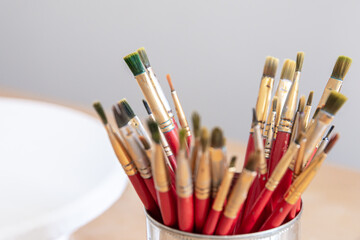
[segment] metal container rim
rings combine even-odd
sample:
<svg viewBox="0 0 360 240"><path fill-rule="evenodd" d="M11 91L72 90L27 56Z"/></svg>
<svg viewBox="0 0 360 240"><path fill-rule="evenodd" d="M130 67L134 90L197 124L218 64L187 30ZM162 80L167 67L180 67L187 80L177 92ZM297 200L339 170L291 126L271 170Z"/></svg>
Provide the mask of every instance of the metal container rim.
<svg viewBox="0 0 360 240"><path fill-rule="evenodd" d="M264 231L252 233L236 235L219 236L215 235L207 235L194 233L190 233L171 228L162 224L158 222L154 219L145 211L146 216L149 221L153 224L159 228L167 230L167 231L189 237L193 237L203 239L223 239L221 240L227 239L231 239L238 240L239 238L240 237L246 239L246 238L263 237L267 235L271 235L274 233L278 233L292 225L297 221L298 221L302 214L303 210L303 201L301 204L301 209L300 211L295 218L288 222L278 227Z"/></svg>

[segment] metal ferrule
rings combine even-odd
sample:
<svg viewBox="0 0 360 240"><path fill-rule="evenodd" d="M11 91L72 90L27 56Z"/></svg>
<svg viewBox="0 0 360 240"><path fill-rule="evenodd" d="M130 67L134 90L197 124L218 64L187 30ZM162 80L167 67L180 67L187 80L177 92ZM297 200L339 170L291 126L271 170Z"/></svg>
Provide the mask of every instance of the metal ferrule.
<svg viewBox="0 0 360 240"><path fill-rule="evenodd" d="M259 157L258 167L258 171L260 174L264 174L267 173L267 165L265 157L264 147L264 143L263 138L261 134L261 130L259 125L258 125L254 127L254 131L253 135L254 141L254 145L255 151L259 152L260 156Z"/></svg>
<svg viewBox="0 0 360 240"><path fill-rule="evenodd" d="M321 109L318 113L316 118L312 120L310 124L306 130L306 138L307 140L304 152L304 160L305 164L307 164L315 149L317 144L319 143L325 132L328 127L331 123L334 118L334 116L322 110Z"/></svg>
<svg viewBox="0 0 360 240"><path fill-rule="evenodd" d="M269 191L274 191L277 186L284 175L289 166L290 163L294 157L297 153L299 148L300 148L300 145L295 142L291 142L288 149L279 162L271 175L265 186Z"/></svg>
<svg viewBox="0 0 360 240"><path fill-rule="evenodd" d="M312 180L315 176L318 170L325 159L327 155L324 153L320 155L315 159L313 161L296 179L285 194L284 197L285 201L292 205L296 203L300 197L301 195L306 189Z"/></svg>
<svg viewBox="0 0 360 240"><path fill-rule="evenodd" d="M166 162L163 152L162 148L159 144L155 144L155 152L154 163L154 167L152 168L153 172L155 187L159 192L168 192L170 188L170 182L167 169Z"/></svg>
<svg viewBox="0 0 360 240"><path fill-rule="evenodd" d="M261 80L256 106L256 115L258 119L261 129L262 130L263 130L265 125L268 109L271 99L271 93L273 88L274 80L273 78L267 76L263 76Z"/></svg>
<svg viewBox="0 0 360 240"><path fill-rule="evenodd" d="M171 121L165 108L162 102L159 97L157 92L152 83L148 74L144 72L144 73L140 74L136 76L135 77L139 86L140 86L142 92L145 98L148 103L151 110L156 120L159 124Z"/></svg>
<svg viewBox="0 0 360 240"><path fill-rule="evenodd" d="M160 135L160 142L167 157L172 156L173 154L164 135L160 128L159 127ZM152 113L151 115L150 113L149 117L153 120L155 121L155 119Z"/></svg>
<svg viewBox="0 0 360 240"><path fill-rule="evenodd" d="M298 94L299 84L299 80L300 74L298 74L296 78L295 78L293 82L286 98L286 100L282 108L280 121L279 124L278 131L286 132L291 133L294 116L296 111L296 107Z"/></svg>
<svg viewBox="0 0 360 240"><path fill-rule="evenodd" d="M307 128L309 121L311 111L312 107L311 105L306 105L304 109L304 125L305 129Z"/></svg>
<svg viewBox="0 0 360 240"><path fill-rule="evenodd" d="M248 192L249 189L253 181L256 176L256 171L250 171L246 169L243 169L231 193L225 209L224 214L227 217L232 219L236 218L241 205L245 200L247 196Z"/></svg>
<svg viewBox="0 0 360 240"><path fill-rule="evenodd" d="M188 160L186 157L186 152L185 150L181 150L178 155L177 159L176 180L176 188L177 196L183 198L190 197L193 193L193 189L192 176Z"/></svg>
<svg viewBox="0 0 360 240"><path fill-rule="evenodd" d="M223 209L224 203L227 197L233 178L236 168L234 167L230 168L229 168L224 175L224 176L219 187L216 197L211 208L217 211L222 211Z"/></svg>
<svg viewBox="0 0 360 240"><path fill-rule="evenodd" d="M277 96L278 97L279 111L281 113L285 103L287 97L289 92L292 85L292 81L287 79L280 79L278 87L276 91L275 96ZM275 126L278 126L282 115L283 114L278 114L276 118L276 122Z"/></svg>
<svg viewBox="0 0 360 240"><path fill-rule="evenodd" d="M276 111L272 111L270 117L270 121L269 125L265 126L267 127L267 132L265 146L265 158L268 159L270 158L270 156L273 140L274 133L275 129L275 125Z"/></svg>
<svg viewBox="0 0 360 240"><path fill-rule="evenodd" d="M298 134L299 130L300 113L301 112L296 112L293 125L292 127L291 134L290 142L294 141Z"/></svg>
<svg viewBox="0 0 360 240"><path fill-rule="evenodd" d="M210 168L209 157L207 152L203 153L202 153L198 167L195 184L195 194L196 198L203 200L203 199L207 199L210 197L211 185L211 173Z"/></svg>
<svg viewBox="0 0 360 240"><path fill-rule="evenodd" d="M299 175L302 171L303 161L304 155L304 151L306 142L306 138L303 138L300 143L300 147L296 156L295 164L294 169L293 176L293 180L295 180Z"/></svg>
<svg viewBox="0 0 360 240"><path fill-rule="evenodd" d="M175 107L176 111L179 121L181 127L186 129L187 133L187 136L191 135L191 134L187 120L184 112L177 94L176 91L172 91L171 93Z"/></svg>
<svg viewBox="0 0 360 240"><path fill-rule="evenodd" d="M140 120L137 116L136 116L129 120L129 124L136 130L137 134L144 137L149 145L151 146L151 140L144 127Z"/></svg>
<svg viewBox="0 0 360 240"><path fill-rule="evenodd" d="M131 158L127 153L121 142L120 138L115 134L113 130L109 124L105 125L105 127L107 132L112 146L116 155L126 174L129 176L135 175L137 172L136 165L135 167L134 163Z"/></svg>
<svg viewBox="0 0 360 240"><path fill-rule="evenodd" d="M317 149L316 153L314 157L315 157L323 152L328 143L329 143L329 139L327 138L323 138L323 139L319 145Z"/></svg>
<svg viewBox="0 0 360 240"><path fill-rule="evenodd" d="M168 113L170 118L173 116L171 108L168 101L167 100L164 93L156 76L152 68L153 67L149 67L148 69L147 67L147 71L149 75L151 82L157 93L160 99L163 104L163 105Z"/></svg>
<svg viewBox="0 0 360 240"><path fill-rule="evenodd" d="M217 194L218 188L220 185L225 172L225 161L222 149L220 148L216 148L210 147L209 150L211 169L211 179L212 195L213 199Z"/></svg>
<svg viewBox="0 0 360 240"><path fill-rule="evenodd" d="M128 151L136 166L142 178L147 179L152 177L151 166L150 161L141 146L141 143L137 140L135 135L133 134L135 133L129 133L126 137L126 142L128 149Z"/></svg>
<svg viewBox="0 0 360 240"><path fill-rule="evenodd" d="M322 108L325 104L331 92L331 91L336 90L334 91L339 92L341 89L343 82L342 80L333 78L330 78L328 81L323 93L321 97L317 108Z"/></svg>

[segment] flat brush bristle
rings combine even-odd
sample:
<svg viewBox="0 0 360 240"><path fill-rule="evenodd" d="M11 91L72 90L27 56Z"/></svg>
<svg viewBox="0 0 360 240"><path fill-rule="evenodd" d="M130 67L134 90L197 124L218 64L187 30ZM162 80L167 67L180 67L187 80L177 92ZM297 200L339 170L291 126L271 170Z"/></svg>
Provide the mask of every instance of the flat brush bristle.
<svg viewBox="0 0 360 240"><path fill-rule="evenodd" d="M298 52L297 55L296 63L296 67L295 71L297 71L301 72L302 70L303 63L304 59L304 52Z"/></svg>
<svg viewBox="0 0 360 240"><path fill-rule="evenodd" d="M200 140L202 148L202 151L205 152L208 146L209 140L209 133L206 127L203 127L202 129L201 127Z"/></svg>
<svg viewBox="0 0 360 240"><path fill-rule="evenodd" d="M104 125L105 125L109 122L108 121L105 114L104 110L100 102L98 101L97 101L93 103L93 106L95 110L99 116Z"/></svg>
<svg viewBox="0 0 360 240"><path fill-rule="evenodd" d="M276 58L271 56L267 56L266 59L263 72L263 76L265 76L269 77L274 78L277 70L279 59Z"/></svg>
<svg viewBox="0 0 360 240"><path fill-rule="evenodd" d="M346 102L347 98L346 96L340 93L332 90L323 108L324 111L329 113L333 115L335 115L337 112L343 105Z"/></svg>
<svg viewBox="0 0 360 240"><path fill-rule="evenodd" d="M126 63L132 72L134 76L136 76L145 72L145 69L140 58L139 54L135 52L124 57L124 59Z"/></svg>
<svg viewBox="0 0 360 240"><path fill-rule="evenodd" d="M220 148L222 147L224 143L224 139L222 130L219 127L215 127L212 131L211 136L211 147L216 148Z"/></svg>
<svg viewBox="0 0 360 240"><path fill-rule="evenodd" d="M174 87L172 83L172 81L169 73L168 75L167 73L166 77L170 88L171 92L175 91Z"/></svg>
<svg viewBox="0 0 360 240"><path fill-rule="evenodd" d="M305 96L301 96L299 100L298 108L298 112L304 112L306 98Z"/></svg>
<svg viewBox="0 0 360 240"><path fill-rule="evenodd" d="M272 111L275 112L276 112L278 100L278 97L274 96L272 103Z"/></svg>
<svg viewBox="0 0 360 240"><path fill-rule="evenodd" d="M148 120L147 122L149 130L150 130L153 141L158 144L160 143L160 134L157 123L156 122L152 120Z"/></svg>
<svg viewBox="0 0 360 240"><path fill-rule="evenodd" d="M249 156L249 159L245 167L248 171L256 171L259 161L259 159L260 155L258 151L254 151L256 152L252 152Z"/></svg>
<svg viewBox="0 0 360 240"><path fill-rule="evenodd" d="M135 115L135 114L129 104L125 98L124 98L119 101L119 106L122 111L126 113L127 116L131 119L136 116Z"/></svg>
<svg viewBox="0 0 360 240"><path fill-rule="evenodd" d="M304 132L300 132L300 134L299 132L295 140L296 145L297 144L301 144L300 143L305 136L305 133Z"/></svg>
<svg viewBox="0 0 360 240"><path fill-rule="evenodd" d="M139 136L139 139L143 146L145 150L149 150L151 147L148 142L144 136Z"/></svg>
<svg viewBox="0 0 360 240"><path fill-rule="evenodd" d="M148 58L147 54L144 47L142 47L138 49L137 52L139 55L142 62L145 67L145 68L149 68L150 66L150 62Z"/></svg>
<svg viewBox="0 0 360 240"><path fill-rule="evenodd" d="M337 132L329 141L329 142L325 148L324 151L327 155L328 151L329 153L330 151L338 140L339 139L339 135Z"/></svg>
<svg viewBox="0 0 360 240"><path fill-rule="evenodd" d="M152 112L146 100L142 99L144 100L142 100L145 108L148 114L148 115L152 114Z"/></svg>
<svg viewBox="0 0 360 240"><path fill-rule="evenodd" d="M231 158L229 165L229 168L231 168L235 167L237 158L238 157L234 156Z"/></svg>
<svg viewBox="0 0 360 240"><path fill-rule="evenodd" d="M309 94L307 101L307 104L305 105L310 106L312 105L312 103L314 91L311 91Z"/></svg>
<svg viewBox="0 0 360 240"><path fill-rule="evenodd" d="M118 107L119 106L114 105L113 107L112 105L112 109L116 123L118 127L118 128L122 128L124 126L128 124L126 123L128 123L130 119L126 116L128 115L123 114Z"/></svg>
<svg viewBox="0 0 360 240"><path fill-rule="evenodd" d="M331 75L331 79L332 78L343 80L347 73L351 65L352 61L352 59L348 57L344 56L339 56L333 69L333 71Z"/></svg>
<svg viewBox="0 0 360 240"><path fill-rule="evenodd" d="M192 115L192 121L193 125L194 133L195 138L200 137L200 116L197 112L193 112Z"/></svg>
<svg viewBox="0 0 360 240"><path fill-rule="evenodd" d="M287 79L292 81L295 71L296 64L295 61L288 59L286 59L283 65L283 66L280 79Z"/></svg>
<svg viewBox="0 0 360 240"><path fill-rule="evenodd" d="M181 149L185 149L186 147L186 131L187 133L186 129L182 128L179 132L180 150Z"/></svg>

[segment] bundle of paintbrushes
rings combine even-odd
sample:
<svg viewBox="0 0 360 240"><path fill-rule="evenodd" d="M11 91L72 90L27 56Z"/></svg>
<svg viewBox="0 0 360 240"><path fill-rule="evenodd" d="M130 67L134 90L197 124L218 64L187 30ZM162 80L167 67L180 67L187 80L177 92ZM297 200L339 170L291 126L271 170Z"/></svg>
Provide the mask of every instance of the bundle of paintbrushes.
<svg viewBox="0 0 360 240"><path fill-rule="evenodd" d="M295 218L301 209L301 195L312 180L338 138L338 134L330 135L334 126L330 126L335 115L345 102L347 98L339 92L346 74L351 64L351 58L341 56L337 59L331 76L327 83L312 117L310 118L313 95L311 91L307 99L302 95L298 101L299 83L305 54L299 51L296 61L285 59L280 78L274 95L273 90L278 59L273 57L267 57L260 85L257 101L253 111L251 128L242 171L238 174L235 168L236 156L228 161L225 144L225 138L221 129L217 127L210 132L200 124L200 117L197 112L192 115L193 129L192 133L169 74L167 77L180 128L150 63L144 48L123 58L134 76L145 98L143 102L148 115L147 126L148 132L125 99L114 105L112 109L117 127L111 126L100 103L96 102L94 106L104 125L117 157L149 215L160 223L173 228L188 232L211 235L227 235L257 232L277 227Z"/></svg>

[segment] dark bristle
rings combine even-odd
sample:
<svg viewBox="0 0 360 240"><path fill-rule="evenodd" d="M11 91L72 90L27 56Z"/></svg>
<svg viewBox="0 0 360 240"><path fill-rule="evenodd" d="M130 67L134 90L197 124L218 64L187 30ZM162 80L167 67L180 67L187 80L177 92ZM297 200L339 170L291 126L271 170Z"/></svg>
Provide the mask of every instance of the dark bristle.
<svg viewBox="0 0 360 240"><path fill-rule="evenodd" d="M139 55L142 62L145 67L145 68L149 68L151 65L144 47L142 47L138 49L137 52Z"/></svg>
<svg viewBox="0 0 360 240"><path fill-rule="evenodd" d="M152 120L148 120L147 122L149 130L151 133L153 141L158 144L160 143L160 134L157 123L156 122Z"/></svg>
<svg viewBox="0 0 360 240"><path fill-rule="evenodd" d="M312 104L313 97L314 91L310 91L307 101L306 105L309 106L313 105Z"/></svg>
<svg viewBox="0 0 360 240"><path fill-rule="evenodd" d="M256 111L254 107L252 110L252 127L254 127L258 124L258 120L256 115Z"/></svg>
<svg viewBox="0 0 360 240"><path fill-rule="evenodd" d="M143 146L145 150L149 150L151 147L145 137L140 135L141 136L138 136L139 139Z"/></svg>
<svg viewBox="0 0 360 240"><path fill-rule="evenodd" d="M179 139L180 145L180 149L185 149L186 147L186 131L187 133L186 129L182 128L179 132Z"/></svg>
<svg viewBox="0 0 360 240"><path fill-rule="evenodd" d="M119 101L119 106L122 111L123 112L131 119L136 116L131 107L125 98Z"/></svg>
<svg viewBox="0 0 360 240"><path fill-rule="evenodd" d="M117 105L113 105L115 106L112 106L112 109L116 123L119 129L120 128L121 128L128 124L129 120L130 120L127 116L126 114L123 114Z"/></svg>
<svg viewBox="0 0 360 240"><path fill-rule="evenodd" d="M152 112L146 100L142 99L144 100L142 100L145 108L148 114L148 115L152 114Z"/></svg>
<svg viewBox="0 0 360 240"><path fill-rule="evenodd" d="M347 98L346 96L338 92L334 91L332 91L329 96L323 108L324 111L329 113L333 115L335 115L337 112L343 105L346 102Z"/></svg>
<svg viewBox="0 0 360 240"><path fill-rule="evenodd" d="M217 148L221 148L224 144L224 139L222 130L218 127L216 127L212 130L211 137L211 147Z"/></svg>
<svg viewBox="0 0 360 240"><path fill-rule="evenodd" d="M352 61L352 59L348 57L344 56L339 56L336 62L332 72L331 77L332 78L343 80L347 73L351 65Z"/></svg>
<svg viewBox="0 0 360 240"><path fill-rule="evenodd" d="M279 59L276 58L271 56L268 56L266 59L263 72L263 76L265 76L269 77L274 78L277 70Z"/></svg>
<svg viewBox="0 0 360 240"><path fill-rule="evenodd" d="M338 140L339 139L339 135L337 132L329 141L329 142L325 148L324 151L326 154L330 152L330 151Z"/></svg>
<svg viewBox="0 0 360 240"><path fill-rule="evenodd" d="M335 126L333 124L328 131L325 137L323 138L329 138L329 137Z"/></svg>
<svg viewBox="0 0 360 240"><path fill-rule="evenodd" d="M93 105L93 106L95 110L99 116L104 125L105 125L109 122L108 121L105 114L104 110L100 102L96 101L98 102L94 102Z"/></svg>
<svg viewBox="0 0 360 240"><path fill-rule="evenodd" d="M256 171L259 161L260 156L258 151L257 153L256 151L254 152L253 152L249 155L249 159L245 167L247 170L252 171Z"/></svg>
<svg viewBox="0 0 360 240"><path fill-rule="evenodd" d="M126 63L132 72L134 76L136 76L145 72L145 69L141 61L139 54L135 52L136 53L132 53L124 57L124 59Z"/></svg>
<svg viewBox="0 0 360 240"><path fill-rule="evenodd" d="M304 52L298 52L297 54L296 63L296 67L295 71L297 71L301 72L302 70L303 63L304 59Z"/></svg>
<svg viewBox="0 0 360 240"><path fill-rule="evenodd" d="M195 138L200 137L200 116L197 112L193 112L192 115L192 121L193 125L194 133Z"/></svg>
<svg viewBox="0 0 360 240"><path fill-rule="evenodd" d="M295 61L288 59L286 59L283 65L283 66L280 79L284 79L291 80L292 82L295 71L296 64Z"/></svg>
<svg viewBox="0 0 360 240"><path fill-rule="evenodd" d="M229 164L229 168L234 168L236 164L237 157L236 156L232 156L232 157Z"/></svg>
<svg viewBox="0 0 360 240"><path fill-rule="evenodd" d="M200 136L200 140L202 148L202 151L205 152L208 146L209 142L209 133L206 127L202 127L204 128L201 128Z"/></svg>
<svg viewBox="0 0 360 240"><path fill-rule="evenodd" d="M272 111L275 112L276 112L277 107L278 97L274 96L272 103Z"/></svg>

